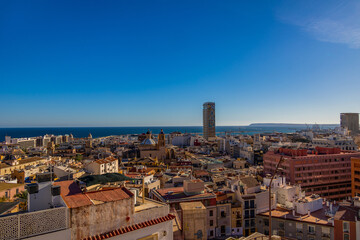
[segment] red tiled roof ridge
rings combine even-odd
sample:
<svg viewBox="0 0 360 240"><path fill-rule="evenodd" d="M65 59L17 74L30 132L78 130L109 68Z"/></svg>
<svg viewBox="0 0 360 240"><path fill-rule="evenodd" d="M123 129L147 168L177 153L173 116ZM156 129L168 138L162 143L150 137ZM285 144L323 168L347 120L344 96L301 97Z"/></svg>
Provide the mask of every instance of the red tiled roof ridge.
<svg viewBox="0 0 360 240"><path fill-rule="evenodd" d="M149 220L141 223L134 224L130 226L126 226L119 229L113 230L113 231L88 237L84 238L83 239L83 240L100 239L104 239L119 235L133 231L150 226L175 219L175 216L171 214L168 214L168 215L154 219Z"/></svg>

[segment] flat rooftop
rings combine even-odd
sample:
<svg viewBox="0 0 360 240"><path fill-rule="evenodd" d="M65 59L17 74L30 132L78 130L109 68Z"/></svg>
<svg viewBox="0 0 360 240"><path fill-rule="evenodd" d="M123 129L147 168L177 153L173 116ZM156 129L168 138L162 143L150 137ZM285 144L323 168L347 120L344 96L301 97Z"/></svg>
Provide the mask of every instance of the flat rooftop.
<svg viewBox="0 0 360 240"><path fill-rule="evenodd" d="M0 191L4 191L5 190L14 188L22 186L24 186L24 184L12 183L8 183L0 182Z"/></svg>
<svg viewBox="0 0 360 240"><path fill-rule="evenodd" d="M137 202L140 202L141 204L135 207L134 211L136 212L140 212L146 210L148 210L154 208L158 208L166 206L166 204L163 204L159 202L153 200L147 199L145 197L145 200L143 204L142 201L141 197L138 197L137 200Z"/></svg>
<svg viewBox="0 0 360 240"><path fill-rule="evenodd" d="M182 210L187 210L202 209L206 209L205 206L201 203L203 202L183 202L179 204L181 205L180 206Z"/></svg>

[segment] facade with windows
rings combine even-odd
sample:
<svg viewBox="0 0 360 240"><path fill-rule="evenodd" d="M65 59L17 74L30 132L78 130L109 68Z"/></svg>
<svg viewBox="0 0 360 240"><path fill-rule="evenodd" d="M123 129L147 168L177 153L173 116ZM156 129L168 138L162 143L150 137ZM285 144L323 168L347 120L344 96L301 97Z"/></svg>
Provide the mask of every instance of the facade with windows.
<svg viewBox="0 0 360 240"><path fill-rule="evenodd" d="M243 233L242 225L243 219L242 207L239 201L234 204L232 204L231 209L231 226L232 230L231 235L234 236L241 236Z"/></svg>
<svg viewBox="0 0 360 240"><path fill-rule="evenodd" d="M283 157L284 161L281 165L282 173L292 185L299 184L306 193L306 195L317 194L324 198L334 200L340 200L351 196L351 158L354 157L360 158L360 152L343 152L337 148L323 148L317 147L316 153L306 149L284 149L273 152L270 151L264 154L264 173L273 173L280 158Z"/></svg>
<svg viewBox="0 0 360 240"><path fill-rule="evenodd" d="M248 236L257 231L256 228L256 207L255 200L256 196L254 195L250 195L246 196L242 196L243 200L243 234L244 236Z"/></svg>
<svg viewBox="0 0 360 240"><path fill-rule="evenodd" d="M215 130L215 103L213 102L207 102L203 104L203 137L207 140L209 140L209 138L215 138L216 135Z"/></svg>
<svg viewBox="0 0 360 240"><path fill-rule="evenodd" d="M320 215L319 213L312 215L298 216L294 217L290 212L286 211L278 210L273 210L272 213L272 233L279 236L283 238L295 239L304 240L333 240L338 238L334 238L334 227L332 223L325 218L321 219L316 218L314 215ZM269 232L269 218L268 214L261 214L257 215L257 220L258 232L263 233L268 236Z"/></svg>
<svg viewBox="0 0 360 240"><path fill-rule="evenodd" d="M360 196L360 158L351 158L351 179L352 193L352 197Z"/></svg>
<svg viewBox="0 0 360 240"><path fill-rule="evenodd" d="M359 198L354 198L352 204L350 205L346 205L340 206L337 212L334 217L335 234L335 239L338 240L360 240L360 202Z"/></svg>

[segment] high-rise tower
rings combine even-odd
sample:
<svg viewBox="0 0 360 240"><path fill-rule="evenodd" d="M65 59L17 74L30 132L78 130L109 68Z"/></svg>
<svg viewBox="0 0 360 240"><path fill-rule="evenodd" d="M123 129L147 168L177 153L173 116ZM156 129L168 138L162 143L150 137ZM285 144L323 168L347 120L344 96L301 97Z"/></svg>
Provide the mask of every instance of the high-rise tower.
<svg viewBox="0 0 360 240"><path fill-rule="evenodd" d="M359 113L341 113L340 118L340 123L341 127L346 128L349 130L352 135L355 134L357 134L359 131Z"/></svg>
<svg viewBox="0 0 360 240"><path fill-rule="evenodd" d="M215 103L213 102L207 102L203 104L203 135L206 140L209 140L209 138L214 138L215 136Z"/></svg>

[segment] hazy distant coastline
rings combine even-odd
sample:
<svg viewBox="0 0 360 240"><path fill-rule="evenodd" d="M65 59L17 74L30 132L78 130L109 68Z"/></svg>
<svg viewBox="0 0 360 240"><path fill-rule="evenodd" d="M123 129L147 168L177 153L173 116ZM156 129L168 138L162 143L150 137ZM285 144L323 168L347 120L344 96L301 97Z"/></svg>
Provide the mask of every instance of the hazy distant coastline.
<svg viewBox="0 0 360 240"><path fill-rule="evenodd" d="M316 124L299 124L283 123L253 123L248 126L250 127L284 127L289 128L294 127L298 128L300 127L302 128L311 127ZM317 124L320 127L330 128L334 128L339 126L339 124Z"/></svg>

